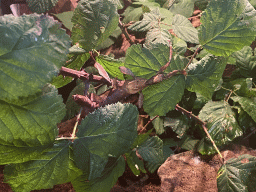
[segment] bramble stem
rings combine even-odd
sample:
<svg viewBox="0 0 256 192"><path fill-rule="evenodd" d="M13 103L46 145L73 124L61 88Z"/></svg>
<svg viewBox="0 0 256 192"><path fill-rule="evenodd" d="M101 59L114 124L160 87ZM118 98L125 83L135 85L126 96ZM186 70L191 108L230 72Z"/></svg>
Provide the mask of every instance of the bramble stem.
<svg viewBox="0 0 256 192"><path fill-rule="evenodd" d="M129 35L126 29L123 25L119 17L119 24L118 25L122 31L122 32L125 36L127 40L128 40L131 45L134 44L135 44L134 41L133 42Z"/></svg>
<svg viewBox="0 0 256 192"><path fill-rule="evenodd" d="M201 46L199 46L194 53L190 59L187 65L184 69L185 71L188 67L192 62L192 61L195 57L197 53L198 53L201 48Z"/></svg>
<svg viewBox="0 0 256 192"><path fill-rule="evenodd" d="M71 138L75 138L76 136L76 131L78 124L80 120L81 115L83 108L82 106L81 108L78 115L77 114L77 118L74 126L73 132Z"/></svg>
<svg viewBox="0 0 256 192"><path fill-rule="evenodd" d="M220 152L214 141L210 135L207 129L206 124L205 122L201 120L198 116L196 116L191 112L190 112L185 109L181 107L177 104L176 106L176 110L180 111L181 112L190 118L193 118L195 120L201 125L205 132L207 136L210 140L213 145L213 146L217 152L220 157L222 163L224 164L224 160L223 157Z"/></svg>

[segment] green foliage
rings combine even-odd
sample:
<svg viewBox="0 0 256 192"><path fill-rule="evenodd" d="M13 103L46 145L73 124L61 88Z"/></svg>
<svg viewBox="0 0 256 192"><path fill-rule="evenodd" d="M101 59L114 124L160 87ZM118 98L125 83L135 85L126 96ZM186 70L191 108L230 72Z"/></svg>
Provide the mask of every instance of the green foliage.
<svg viewBox="0 0 256 192"><path fill-rule="evenodd" d="M217 87L219 83L222 76L222 74L226 66L226 59L221 57L215 57L212 55L207 55L199 61L188 66L188 75L186 81L186 88L191 91L199 93L208 99L210 99L211 98L214 91Z"/></svg>
<svg viewBox="0 0 256 192"><path fill-rule="evenodd" d="M43 13L49 10L56 5L59 0L26 0L27 3L29 7L32 12L41 13Z"/></svg>
<svg viewBox="0 0 256 192"><path fill-rule="evenodd" d="M84 161L90 161L90 173L88 179L90 180L95 179L101 175L104 168L108 161L109 155L117 157L127 152L130 148L137 134L137 116L138 112L136 108L132 105L127 104L123 105L119 103L107 106L99 109L88 115L82 122L78 127L77 137L79 138L74 141L74 157L78 167L84 171L88 171L88 164L84 164ZM116 146L120 146L117 149ZM87 159L89 156L90 160Z"/></svg>
<svg viewBox="0 0 256 192"><path fill-rule="evenodd" d="M72 35L71 37L74 43L79 43L84 50L88 51L95 48L107 39L116 28L117 27L119 18L117 12L117 5L110 0L80 0L77 7L72 18L73 26L72 31Z"/></svg>
<svg viewBox="0 0 256 192"><path fill-rule="evenodd" d="M229 159L220 169L218 174L219 174L217 181L217 183L219 191L231 192L248 191L254 191L255 189L255 185L256 184L251 181L255 180L256 162L256 158L253 156L246 154L245 154L235 158Z"/></svg>
<svg viewBox="0 0 256 192"><path fill-rule="evenodd" d="M201 20L202 25L200 26L199 37L199 41L202 46L209 52L217 56L228 56L232 53L241 49L245 46L251 44L255 37L256 33L255 27L256 21L256 11L248 1L249 0L220 0L216 1L210 1L205 11L202 15Z"/></svg>
<svg viewBox="0 0 256 192"><path fill-rule="evenodd" d="M70 156L69 153L70 148L69 147L70 143L67 141L63 141L59 142L56 142L52 147L47 149L39 156L28 161L24 163L16 164L11 164L6 166L4 172L6 181L10 184L13 190L19 192L51 188L56 184L60 184L72 181L74 179L78 176L82 174L82 171L77 168L74 164L74 162Z"/></svg>
<svg viewBox="0 0 256 192"><path fill-rule="evenodd" d="M213 141L219 148L243 137L244 133L249 133L256 124L255 52L249 46L255 37L256 11L248 0L135 0L124 10L122 23L131 23L127 25L121 25L117 10L122 8L122 2L118 0L81 0L74 11L54 15L72 32L73 47L70 47L70 39L51 16L34 14L17 17L6 15L0 18L0 155L0 164L5 166L5 181L12 187L13 191L28 191L50 188L57 184L71 182L76 191L95 192L109 191L124 172L126 163L135 175L149 172L153 173L176 149L195 150L204 155L216 154L216 149L201 127L205 124ZM234 159L226 161L220 170L218 178L218 187L220 191L255 191L255 157L244 155ZM81 108L91 112L75 126L71 137L58 137L57 123L75 116L81 107L73 101L72 95L77 94L83 95L86 85L88 89L87 95L95 105L105 106L92 111L88 104ZM118 59L97 53L94 49L104 49L116 42L128 26L127 33L134 32L136 36L145 37L144 45L132 45L127 50L125 58ZM127 95L139 92L145 98L138 101L144 107L139 111L152 117L159 116L152 122L155 128L143 134L137 134L138 111L136 106L131 104L122 104L116 100L115 90ZM70 94L66 104L67 113L65 117L65 106L56 88L60 88L72 81L72 77L57 76L61 66L77 70L85 70L89 74L89 81L83 82L77 79L77 85ZM194 7L199 5L206 10L202 13L200 30L195 29L187 18L192 15ZM57 1L42 0L38 1L27 1L32 10L43 12L55 5ZM95 74L107 78L112 85L91 81ZM236 65L236 71L229 71L226 63ZM199 45L188 48L187 42ZM223 72L230 72L230 76L223 76ZM196 51L195 55L191 55L188 51ZM125 75L125 66L130 73ZM94 68L92 62L101 67ZM121 47L126 47L125 40ZM106 106L110 101L115 103ZM254 0L249 1L255 6Z"/></svg>
<svg viewBox="0 0 256 192"><path fill-rule="evenodd" d="M50 83L54 76L56 76L60 68L66 60L67 49L70 47L70 40L64 30L60 30L59 24L49 16L33 14L31 15L24 15L20 17L16 17L11 15L5 15L0 18L0 43L0 82L6 82L0 84L0 92L1 100L8 102L16 102L23 97L31 96L39 92L46 83Z"/></svg>
<svg viewBox="0 0 256 192"><path fill-rule="evenodd" d="M148 170L152 173L164 162L163 149L163 142L159 137L155 136L150 138L146 141L140 146L138 148L138 152L144 160L146 163L145 165Z"/></svg>
<svg viewBox="0 0 256 192"><path fill-rule="evenodd" d="M216 102L210 101L202 108L202 109L199 114L199 118L204 121L208 123L207 124L208 131L211 136L215 142L217 146L220 146L225 144L242 135L243 133L242 129L239 126L235 118L235 115L231 108L229 104L223 101Z"/></svg>

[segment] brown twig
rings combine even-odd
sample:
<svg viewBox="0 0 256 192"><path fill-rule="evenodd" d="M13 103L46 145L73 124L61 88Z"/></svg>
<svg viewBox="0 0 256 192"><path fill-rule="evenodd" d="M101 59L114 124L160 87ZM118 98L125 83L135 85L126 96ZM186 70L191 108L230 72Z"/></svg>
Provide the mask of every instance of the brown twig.
<svg viewBox="0 0 256 192"><path fill-rule="evenodd" d="M198 53L201 48L201 46L199 46L194 53L190 59L188 63L184 69L185 71L188 67L192 62L196 55Z"/></svg>
<svg viewBox="0 0 256 192"><path fill-rule="evenodd" d="M122 31L122 32L125 36L127 40L128 40L131 45L136 43L130 38L130 37L128 33L126 28L124 27L122 22L121 21L119 17L119 24L118 25Z"/></svg>
<svg viewBox="0 0 256 192"><path fill-rule="evenodd" d="M176 110L180 111L181 112L190 118L194 119L197 123L201 125L204 130L204 132L205 132L207 136L210 140L213 146L219 155L222 163L224 164L224 160L223 157L220 152L214 141L210 135L208 131L206 126L206 122L202 121L199 117L194 115L193 113L188 111L185 109L181 107L177 104L176 106Z"/></svg>
<svg viewBox="0 0 256 192"><path fill-rule="evenodd" d="M140 133L141 133L146 130L146 127L153 121L158 117L159 117L157 114L156 116L149 120L146 124L140 131Z"/></svg>
<svg viewBox="0 0 256 192"><path fill-rule="evenodd" d="M110 86L112 84L104 78L100 76L89 74L84 71L79 71L64 67L62 67L60 71L60 74L64 76L65 78L65 76L69 76L71 77L80 79L84 81L88 80L90 81L104 83Z"/></svg>

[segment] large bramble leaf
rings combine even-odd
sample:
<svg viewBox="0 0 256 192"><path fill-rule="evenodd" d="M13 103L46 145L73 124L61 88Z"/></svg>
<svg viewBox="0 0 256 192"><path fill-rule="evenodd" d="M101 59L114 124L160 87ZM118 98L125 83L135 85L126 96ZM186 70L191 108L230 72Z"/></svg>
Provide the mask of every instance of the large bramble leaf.
<svg viewBox="0 0 256 192"><path fill-rule="evenodd" d="M7 165L4 171L5 176L5 180L12 188L16 192L20 192L36 190L52 188L54 185L69 182L77 177L82 174L82 171L78 169L75 165L70 152L70 141L60 141L62 142L57 142L50 148L45 150L43 154L36 158L30 161L24 163Z"/></svg>
<svg viewBox="0 0 256 192"><path fill-rule="evenodd" d="M58 133L56 124L61 121L65 114L65 106L60 95L58 95L57 89L49 85L44 88L42 93L38 97L31 101L27 103L22 105L18 105L10 103L5 102L0 100L0 126L1 130L0 135L0 144L3 145L21 147L31 147L47 145L52 144L54 140Z"/></svg>
<svg viewBox="0 0 256 192"><path fill-rule="evenodd" d="M249 46L245 46L244 48L239 51L236 52L232 54L232 58L233 56L236 60L236 64L239 69L239 71L242 75L246 77L250 77L255 78L256 76L256 56L255 56L253 51L251 47Z"/></svg>
<svg viewBox="0 0 256 192"><path fill-rule="evenodd" d="M79 177L72 181L72 184L76 192L109 192L114 185L115 185L119 177L122 176L125 170L125 161L123 157L122 156L116 160L116 158L113 158L113 160L109 160L101 176L101 177L88 181L87 180L86 176L83 175Z"/></svg>
<svg viewBox="0 0 256 192"><path fill-rule="evenodd" d="M174 14L180 14L188 18L188 17L192 16L192 15L194 8L194 1L196 0L168 0L167 2L166 0L165 7L166 7Z"/></svg>
<svg viewBox="0 0 256 192"><path fill-rule="evenodd" d="M183 40L175 36L173 36L172 39L172 44L173 52L178 54L180 55L184 55L187 50L187 43Z"/></svg>
<svg viewBox="0 0 256 192"><path fill-rule="evenodd" d="M250 44L255 39L256 31L255 27L256 23L256 11L250 3L246 0L218 0L214 1L210 1L206 10L202 15L201 20L202 25L200 26L199 37L199 42L208 52L213 54L217 56L228 56L232 53L241 49L245 46Z"/></svg>
<svg viewBox="0 0 256 192"><path fill-rule="evenodd" d="M213 102L215 101L209 101L202 109L199 114L199 118L203 121L205 121L207 124L208 131L210 135L215 142L217 146L220 146L225 144L242 135L243 133L242 129L239 126L235 118L235 114L232 110L229 104L223 101Z"/></svg>
<svg viewBox="0 0 256 192"><path fill-rule="evenodd" d="M119 68L120 66L124 66L124 63L120 60L115 59L108 56L100 55L97 57L96 56L96 60L99 64L103 65L102 66L106 71L110 75L114 78L117 78L121 80L124 80L123 73L122 74Z"/></svg>
<svg viewBox="0 0 256 192"><path fill-rule="evenodd" d="M171 110L175 109L176 104L180 101L184 93L185 87L185 76L183 75L175 75L177 76L173 76L166 80L164 80L156 84L151 85L145 88L142 92L144 97L143 106L145 111L151 116L159 115L160 116L165 116L165 114ZM183 68L184 68L184 63L182 59L179 55L175 55L172 59L170 65L166 70L167 71L171 71L176 69L179 70ZM161 107L164 106L166 107Z"/></svg>
<svg viewBox="0 0 256 192"><path fill-rule="evenodd" d="M190 21L185 17L181 15L175 15L172 22L172 27L173 31L177 36L178 37L182 39L187 42L198 44L199 43L198 36L198 32L196 28L194 28Z"/></svg>
<svg viewBox="0 0 256 192"><path fill-rule="evenodd" d="M27 3L29 7L32 12L41 13L43 13L49 10L56 5L59 0L26 0Z"/></svg>
<svg viewBox="0 0 256 192"><path fill-rule="evenodd" d="M163 142L159 137L155 136L150 138L140 146L137 148L138 152L146 163L145 165L148 170L152 173L164 162L163 149Z"/></svg>
<svg viewBox="0 0 256 192"><path fill-rule="evenodd" d="M167 127L167 126L172 128L172 130L176 133L178 138L182 138L184 135L186 131L189 127L189 120L187 116L183 115L176 118L173 118L165 117L164 122L164 126Z"/></svg>
<svg viewBox="0 0 256 192"><path fill-rule="evenodd" d="M196 92L200 93L200 94L209 99L211 99L212 95L214 91L217 87L219 83L226 65L226 59L222 57L215 57L211 55L208 55L199 61L195 63L190 64L188 68L188 73L186 81L186 87L189 91Z"/></svg>
<svg viewBox="0 0 256 192"><path fill-rule="evenodd" d="M95 48L107 39L118 26L119 18L117 11L117 5L113 1L109 0L80 0L77 7L72 18L73 26L72 31L72 35L71 37L74 43L79 43L85 51L89 51Z"/></svg>
<svg viewBox="0 0 256 192"><path fill-rule="evenodd" d="M75 160L78 167L82 170L87 171L87 165L82 162L89 156L83 157L82 151L88 151L90 154L90 169L89 180L93 180L101 175L108 160L109 155L113 156L118 158L121 155L129 151L137 135L137 124L138 112L136 107L130 104L125 104L118 103L110 105L103 108L98 109L84 119L78 127L77 137L79 138L74 141L74 150Z"/></svg>
<svg viewBox="0 0 256 192"><path fill-rule="evenodd" d="M220 175L217 177L217 181L218 191L221 192L239 192L241 191L246 192L251 191L255 191L255 183L251 182L252 181L256 179L255 173L256 169L256 157L246 154L245 154L235 158L229 159L220 169L218 173Z"/></svg>
<svg viewBox="0 0 256 192"><path fill-rule="evenodd" d="M256 123L256 112L255 114L256 108L256 97L252 98L243 97L235 96L233 97L231 97L233 101L238 102L246 113L251 116L251 117Z"/></svg>
<svg viewBox="0 0 256 192"><path fill-rule="evenodd" d="M125 62L125 67L129 68L133 73L135 76L143 78L148 79L156 74L162 66L164 66L169 60L170 49L167 45L161 44L157 44L157 46L153 46L152 48L142 48L141 45L132 45L132 46L128 48L126 55ZM165 71L165 72L169 72L176 69L183 69L181 68L176 68L181 66L176 65L175 60L172 60L171 64L170 65Z"/></svg>
<svg viewBox="0 0 256 192"><path fill-rule="evenodd" d="M56 76L61 66L65 64L67 51L70 45L70 39L64 30L60 29L60 24L51 17L43 15L31 14L33 15L23 15L20 17L15 17L11 15L7 15L0 17L0 94L1 100L9 102L40 92L44 85L51 82L54 76Z"/></svg>

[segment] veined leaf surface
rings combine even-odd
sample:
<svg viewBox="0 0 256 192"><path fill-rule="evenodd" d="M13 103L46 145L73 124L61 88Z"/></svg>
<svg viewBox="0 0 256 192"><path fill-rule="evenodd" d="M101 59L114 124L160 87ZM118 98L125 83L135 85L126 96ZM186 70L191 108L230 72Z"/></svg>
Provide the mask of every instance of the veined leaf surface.
<svg viewBox="0 0 256 192"><path fill-rule="evenodd" d="M32 12L41 13L43 13L49 10L56 5L59 0L26 0L27 3L29 7Z"/></svg>
<svg viewBox="0 0 256 192"><path fill-rule="evenodd" d="M57 75L60 68L65 62L70 44L70 39L64 30L60 29L60 24L51 17L43 15L32 14L30 15L23 15L19 17L15 17L11 15L0 16L0 94L0 98L4 101L9 102L40 92L44 85L52 81L53 77Z"/></svg>
<svg viewBox="0 0 256 192"><path fill-rule="evenodd" d="M155 136L150 138L140 146L137 148L138 152L146 163L146 168L152 173L164 162L163 149L163 142L159 137Z"/></svg>
<svg viewBox="0 0 256 192"><path fill-rule="evenodd" d="M119 18L117 11L117 5L113 1L109 0L80 0L77 7L72 18L73 26L72 31L72 35L71 37L74 43L79 43L84 50L89 51L95 48L107 39L111 34L118 26Z"/></svg>
<svg viewBox="0 0 256 192"><path fill-rule="evenodd" d="M207 123L207 125L208 131L212 138L215 142L217 146L220 146L227 143L231 141L237 137L241 136L243 133L242 129L239 126L235 118L235 115L231 108L229 104L223 101L213 102L215 101L209 101L202 109L199 114L199 118Z"/></svg>
<svg viewBox="0 0 256 192"><path fill-rule="evenodd" d="M126 55L125 62L125 67L129 68L133 73L135 76L143 78L148 79L157 73L161 67L165 65L168 62L169 58L169 54L170 50L168 46L163 44L160 44L156 47L151 49L147 48L142 48L141 45L132 45L132 46L128 48ZM164 71L169 72L173 70L169 67Z"/></svg>
<svg viewBox="0 0 256 192"><path fill-rule="evenodd" d="M255 39L256 33L255 24L256 26L256 11L250 3L246 0L217 0L215 1L210 1L205 11L202 15L201 20L202 25L200 26L201 30L199 32L199 42L208 52L213 54L217 56L228 56L232 53L241 49L245 46L250 44Z"/></svg>
<svg viewBox="0 0 256 192"><path fill-rule="evenodd" d="M83 153L80 151L89 151L90 161L90 169L89 180L92 180L98 177L100 177L108 160L109 155L117 158L128 151L133 143L137 135L137 124L138 112L136 107L130 104L125 104L117 103L110 105L103 107L105 108L100 108L95 111L87 116L81 123L78 127L77 137L79 138L74 141L74 155L76 163L79 168L84 171L88 171L87 165L83 163L85 159L89 159L87 153ZM87 155L83 158L84 154Z"/></svg>
<svg viewBox="0 0 256 192"><path fill-rule="evenodd" d="M217 181L218 191L221 192L240 192L255 191L255 183L251 183L252 179L252 178L256 179L255 173L256 171L256 157L246 154L245 154L235 158L229 159L220 169L218 174Z"/></svg>
<svg viewBox="0 0 256 192"><path fill-rule="evenodd" d="M0 100L0 129L1 127L0 136L0 145L14 146L19 147L30 147L48 145L52 143L58 134L57 125L65 115L65 106L60 95L58 95L57 90L52 86L44 87L44 91L38 97L31 101L27 103L22 105L18 105L10 103L5 102Z"/></svg>
<svg viewBox="0 0 256 192"><path fill-rule="evenodd" d="M4 171L5 179L15 192L20 192L52 188L54 185L69 182L77 177L82 174L82 171L77 168L74 164L74 162L70 153L70 141L60 141L62 142L57 142L50 148L45 150L43 154L33 160L24 163L7 165Z"/></svg>
<svg viewBox="0 0 256 192"><path fill-rule="evenodd" d="M109 160L106 166L105 167L101 177L88 181L85 175L83 175L79 177L72 181L72 184L76 192L85 192L83 191L90 192L109 192L111 189L116 183L119 177L124 173L125 169L125 161L123 157L121 155L121 157L116 160L114 157L113 160Z"/></svg>
<svg viewBox="0 0 256 192"><path fill-rule="evenodd" d="M226 66L226 59L221 57L215 57L211 55L208 55L199 61L195 63L190 64L188 68L188 73L186 81L186 88L190 91L196 92L199 93L205 97L209 99L211 99L212 95L214 91L217 87L219 83L222 76L222 74Z"/></svg>
<svg viewBox="0 0 256 192"><path fill-rule="evenodd" d="M181 15L175 15L172 22L172 28L174 33L180 38L187 42L194 43L198 44L199 43L198 36L198 32L196 28L194 28L190 21L185 17Z"/></svg>
<svg viewBox="0 0 256 192"><path fill-rule="evenodd" d="M247 114L251 116L251 117L256 123L256 97L252 98L243 97L235 96L233 97L231 97L233 101L238 102Z"/></svg>

